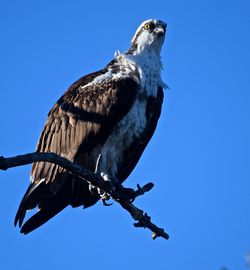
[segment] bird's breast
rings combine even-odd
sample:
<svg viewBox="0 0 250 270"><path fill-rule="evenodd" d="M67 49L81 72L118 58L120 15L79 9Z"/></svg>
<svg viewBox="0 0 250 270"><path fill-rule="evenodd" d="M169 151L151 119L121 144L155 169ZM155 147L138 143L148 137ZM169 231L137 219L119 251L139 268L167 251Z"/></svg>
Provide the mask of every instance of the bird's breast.
<svg viewBox="0 0 250 270"><path fill-rule="evenodd" d="M136 100L130 111L118 122L113 131L103 145L98 147L93 150L92 154L92 158L96 158L101 152L102 156L102 164L101 171L115 177L120 166L126 162L123 157L126 150L128 150L134 140L142 134L146 127L146 100Z"/></svg>

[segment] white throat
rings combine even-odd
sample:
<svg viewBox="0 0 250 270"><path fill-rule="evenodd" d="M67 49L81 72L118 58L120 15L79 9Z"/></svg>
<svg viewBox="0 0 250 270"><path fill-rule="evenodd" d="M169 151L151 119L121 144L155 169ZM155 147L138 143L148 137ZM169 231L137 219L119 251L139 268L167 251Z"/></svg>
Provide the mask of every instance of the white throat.
<svg viewBox="0 0 250 270"><path fill-rule="evenodd" d="M121 54L118 52L116 52L116 58L119 63L124 66L128 68L137 80L141 87L140 87L142 92L146 92L147 95L152 96L156 96L157 94L158 87L166 88L166 84L162 80L161 75L162 65L160 55L154 50L150 48L145 48L140 51L136 51L132 54Z"/></svg>

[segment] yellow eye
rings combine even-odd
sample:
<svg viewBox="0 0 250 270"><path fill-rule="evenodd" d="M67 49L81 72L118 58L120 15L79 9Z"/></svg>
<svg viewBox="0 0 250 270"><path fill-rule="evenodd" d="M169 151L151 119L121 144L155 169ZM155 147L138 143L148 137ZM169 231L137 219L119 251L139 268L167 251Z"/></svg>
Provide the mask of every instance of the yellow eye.
<svg viewBox="0 0 250 270"><path fill-rule="evenodd" d="M147 23L144 25L144 29L147 30L150 28L150 24L148 23Z"/></svg>

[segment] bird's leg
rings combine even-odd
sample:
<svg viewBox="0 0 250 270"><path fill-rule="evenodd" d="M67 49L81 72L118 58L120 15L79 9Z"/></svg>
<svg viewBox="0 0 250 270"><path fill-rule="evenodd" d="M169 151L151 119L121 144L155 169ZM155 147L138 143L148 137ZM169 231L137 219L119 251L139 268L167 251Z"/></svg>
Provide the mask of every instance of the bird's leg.
<svg viewBox="0 0 250 270"><path fill-rule="evenodd" d="M102 156L103 155L99 154L96 162L95 171L94 173L100 175L107 184L107 188L108 192L104 191L101 189L95 186L90 183L89 185L89 189L91 193L91 194L100 196L100 197L104 206L110 206L111 204L107 203L111 196L116 200L118 201L129 202L133 202L135 198L147 192L151 189L152 189L153 185L152 183L149 183L142 187L141 188L138 184L137 186L137 190L135 190L131 188L125 188L116 177L110 175L103 171L104 166L105 167L102 163Z"/></svg>
<svg viewBox="0 0 250 270"><path fill-rule="evenodd" d="M100 172L100 168L102 160L102 156L101 152L98 156L96 163L95 169L94 173L97 174ZM90 183L89 184L89 190L92 195L98 195L101 193L98 190L98 188Z"/></svg>
<svg viewBox="0 0 250 270"><path fill-rule="evenodd" d="M94 195L98 195L101 197L102 203L106 206L108 206L112 204L107 203L106 201L110 199L111 195L116 189L117 184L119 184L119 182L116 178L112 177L106 173L102 171L101 172L102 164L102 156L103 155L99 154L96 162L95 173L100 175L103 179L105 181L109 184L109 188L110 192L105 192L99 188L91 184L89 184L89 188L90 192Z"/></svg>
<svg viewBox="0 0 250 270"><path fill-rule="evenodd" d="M108 206L112 205L112 203L107 203L107 202L110 198L112 194L116 191L116 186L119 185L119 180L114 177L111 176L104 172L101 172L100 174L103 179L108 183L110 192L109 193L99 190L100 193L98 194L102 197L101 198L103 205Z"/></svg>

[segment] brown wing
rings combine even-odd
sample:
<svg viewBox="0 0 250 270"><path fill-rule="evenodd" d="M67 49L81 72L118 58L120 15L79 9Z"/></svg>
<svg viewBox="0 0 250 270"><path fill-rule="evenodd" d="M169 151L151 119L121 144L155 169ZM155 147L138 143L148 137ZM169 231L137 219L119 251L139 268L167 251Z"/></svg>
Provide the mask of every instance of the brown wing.
<svg viewBox="0 0 250 270"><path fill-rule="evenodd" d="M83 83L79 82L80 86L76 88L71 87L55 105L50 112L44 129L40 137L37 147L37 151L42 152L55 152L73 161L78 155L87 154L98 144L102 144L107 138L115 124L130 110L134 100L138 85L133 80L128 78L117 81L109 81L93 86L91 85L82 90L81 87L86 79L84 76ZM63 169L53 164L44 162L34 163L32 170L32 182L35 183L44 178L46 183L50 183L54 181L57 173L63 171ZM95 161L85 160L77 159L90 169L94 169Z"/></svg>
<svg viewBox="0 0 250 270"><path fill-rule="evenodd" d="M114 81L110 80L104 81L96 85L86 85L90 82L97 76L106 73L106 68L105 70L90 74L82 78L72 85L54 106L48 115L48 119L42 132L37 147L37 151L42 152L54 152L71 160L76 160L91 169L93 169L96 161L86 159L79 159L79 156L83 155L87 156L90 150L99 144L105 141L115 125L122 117L128 113L134 101L138 87L137 83L133 80L129 78L121 79ZM20 205L16 216L15 223L21 226L27 210L38 206L40 211L24 224L21 231L27 233L32 230L41 225L68 205L77 206L82 204L87 207L95 203L98 198L92 196L89 192L87 184L83 181L69 173L57 165L45 162L38 162L33 165L31 175L31 183Z"/></svg>
<svg viewBox="0 0 250 270"><path fill-rule="evenodd" d="M124 181L131 173L138 162L142 154L153 135L156 128L159 117L160 117L163 100L164 95L163 90L160 86L156 97L149 97L147 103L146 111L147 123L145 130L141 136L135 140L126 152L124 156L124 162L119 166L118 173L118 179Z"/></svg>

